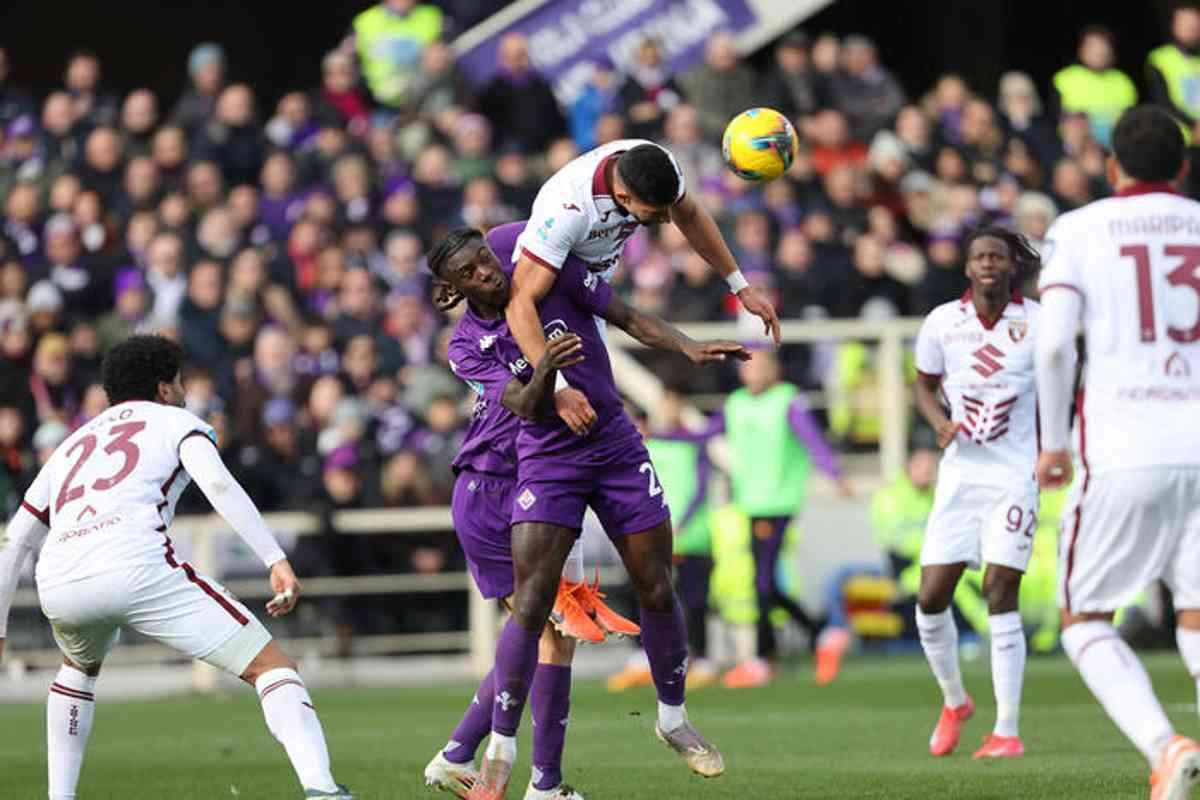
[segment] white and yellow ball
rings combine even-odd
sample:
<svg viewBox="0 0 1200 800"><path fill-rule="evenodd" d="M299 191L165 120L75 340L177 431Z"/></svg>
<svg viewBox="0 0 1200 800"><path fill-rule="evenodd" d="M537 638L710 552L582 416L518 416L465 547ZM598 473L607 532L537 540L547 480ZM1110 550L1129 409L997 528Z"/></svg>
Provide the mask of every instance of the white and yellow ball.
<svg viewBox="0 0 1200 800"><path fill-rule="evenodd" d="M799 143L794 127L783 114L770 108L754 108L743 112L731 120L724 132L722 144L723 157L729 169L738 176L749 181L768 181L776 179L788 170L797 154Z"/></svg>

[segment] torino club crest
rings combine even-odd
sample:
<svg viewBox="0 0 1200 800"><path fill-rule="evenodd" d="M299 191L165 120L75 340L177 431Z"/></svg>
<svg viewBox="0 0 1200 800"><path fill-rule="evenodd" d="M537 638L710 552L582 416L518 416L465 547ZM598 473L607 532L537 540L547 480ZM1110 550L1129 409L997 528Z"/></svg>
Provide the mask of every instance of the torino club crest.
<svg viewBox="0 0 1200 800"><path fill-rule="evenodd" d="M1013 343L1019 343L1026 337L1028 330L1028 323L1024 321L1010 321L1008 324L1008 334Z"/></svg>

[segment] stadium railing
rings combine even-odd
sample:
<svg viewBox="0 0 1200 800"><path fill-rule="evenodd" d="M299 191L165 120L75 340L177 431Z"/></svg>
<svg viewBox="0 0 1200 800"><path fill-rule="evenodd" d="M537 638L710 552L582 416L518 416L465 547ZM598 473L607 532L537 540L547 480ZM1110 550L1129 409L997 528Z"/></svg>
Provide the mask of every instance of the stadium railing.
<svg viewBox="0 0 1200 800"><path fill-rule="evenodd" d="M473 672L482 677L492 666L500 619L498 605L481 597L466 571L431 574L390 574L359 576L301 577L304 599L349 595L420 594L462 590L468 594L468 631L405 633L358 636L354 641L355 655L444 651L466 651ZM834 342L850 339L878 343L877 363L880 373L880 474L890 475L902 470L906 456L909 400L904 374L904 343L915 336L921 320L904 318L885 321L833 320L816 322L783 322L782 331L784 344ZM332 518L337 533L354 535L454 533L449 507L337 511ZM610 336L610 354L619 386L631 400L655 417L664 388L660 379L629 352L642 346L615 329ZM178 542L190 542L190 562L198 570L221 580L216 552L219 537L233 535L226 522L214 514L180 516L173 522L171 536ZM300 536L319 533L321 523L316 515L303 511L265 514L267 525L276 532ZM679 326L693 339L759 339L740 323L699 323ZM112 663L143 663L179 659L178 653L158 644L117 647ZM266 599L272 596L265 577L221 581L233 593L244 599ZM7 658L19 658L30 666L51 667L62 658L56 649L13 650ZM284 640L285 647L297 654L316 648L331 653L336 645L332 637L306 637ZM192 667L192 686L197 692L216 689L216 671L197 661ZM34 589L18 590L13 608L38 608ZM606 585L624 582L624 571L618 567L599 571ZM693 408L689 412L696 418L701 413Z"/></svg>

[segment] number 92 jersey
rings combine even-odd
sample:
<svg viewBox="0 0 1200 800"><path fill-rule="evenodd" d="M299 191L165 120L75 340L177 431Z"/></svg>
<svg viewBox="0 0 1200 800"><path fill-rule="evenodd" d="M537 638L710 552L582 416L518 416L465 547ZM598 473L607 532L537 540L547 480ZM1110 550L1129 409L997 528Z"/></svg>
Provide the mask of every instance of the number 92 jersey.
<svg viewBox="0 0 1200 800"><path fill-rule="evenodd" d="M1095 474L1107 469L1200 464L1200 279L1200 203L1172 193L1165 185L1148 185L1094 203L1060 217L1049 232L1040 284L1042 291L1072 291L1081 295L1086 354L1083 404L1077 411L1076 443L1088 469Z"/></svg>
<svg viewBox="0 0 1200 800"><path fill-rule="evenodd" d="M179 446L184 439L194 435L209 437L215 444L215 432L208 424L184 409L150 402L133 401L115 405L74 432L55 450L25 495L23 506L51 528L37 565L38 586L43 589L124 567L146 564L162 564L171 551L165 532L174 515L175 506L190 480L180 463Z"/></svg>

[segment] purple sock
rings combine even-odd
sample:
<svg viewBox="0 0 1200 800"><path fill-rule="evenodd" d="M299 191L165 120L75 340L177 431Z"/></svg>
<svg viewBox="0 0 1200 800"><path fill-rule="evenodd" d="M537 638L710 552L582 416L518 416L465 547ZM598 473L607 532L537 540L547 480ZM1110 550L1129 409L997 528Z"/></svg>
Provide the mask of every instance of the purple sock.
<svg viewBox="0 0 1200 800"><path fill-rule="evenodd" d="M491 715L494 697L494 671L489 671L477 689L471 702L442 753L446 759L457 764L463 764L473 761L478 746L490 732L492 720Z"/></svg>
<svg viewBox="0 0 1200 800"><path fill-rule="evenodd" d="M515 736L530 689L538 657L538 641L542 631L525 631L510 617L499 638L494 668L495 695L492 711L492 730L502 735Z"/></svg>
<svg viewBox="0 0 1200 800"><path fill-rule="evenodd" d="M531 715L534 726L532 758L534 788L541 790L553 789L562 782L562 758L569 717L572 670L570 666L539 663L535 672L529 699Z"/></svg>
<svg viewBox="0 0 1200 800"><path fill-rule="evenodd" d="M680 606L676 601L670 612L659 612L641 611L642 639L659 700L668 705L676 706L684 704L688 654L686 626Z"/></svg>

